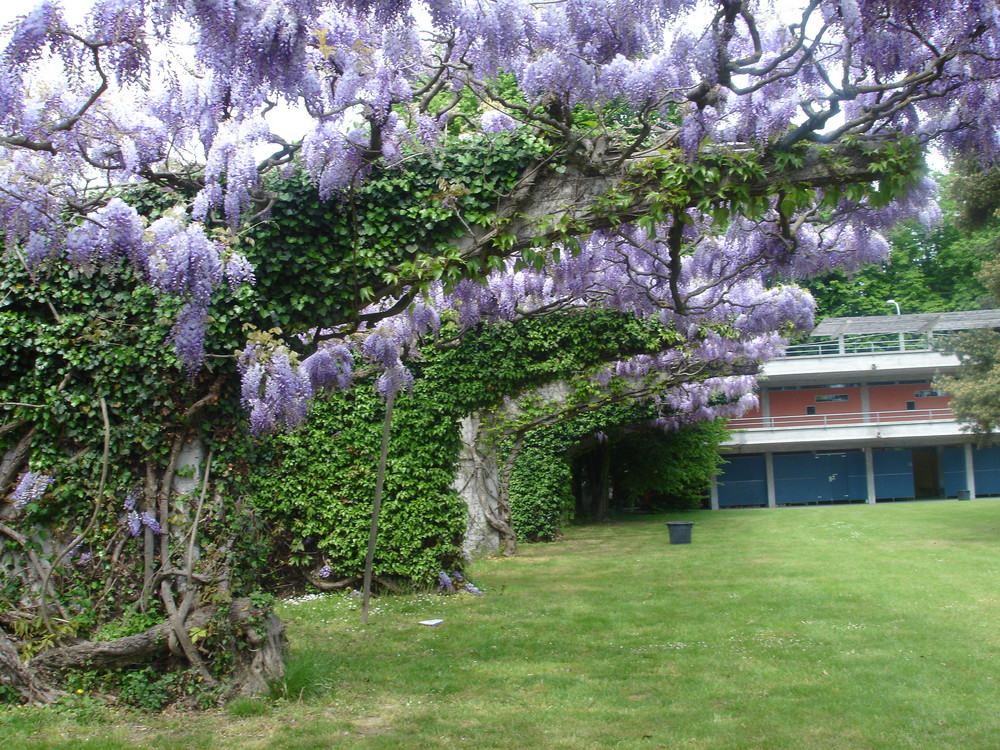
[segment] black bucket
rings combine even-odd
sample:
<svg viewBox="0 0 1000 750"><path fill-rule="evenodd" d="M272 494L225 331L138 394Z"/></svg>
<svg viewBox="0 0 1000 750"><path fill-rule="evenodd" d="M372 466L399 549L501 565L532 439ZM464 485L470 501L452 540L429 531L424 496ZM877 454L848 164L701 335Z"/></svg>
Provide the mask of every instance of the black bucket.
<svg viewBox="0 0 1000 750"><path fill-rule="evenodd" d="M691 530L694 524L693 522L667 522L669 534L670 544L691 544Z"/></svg>

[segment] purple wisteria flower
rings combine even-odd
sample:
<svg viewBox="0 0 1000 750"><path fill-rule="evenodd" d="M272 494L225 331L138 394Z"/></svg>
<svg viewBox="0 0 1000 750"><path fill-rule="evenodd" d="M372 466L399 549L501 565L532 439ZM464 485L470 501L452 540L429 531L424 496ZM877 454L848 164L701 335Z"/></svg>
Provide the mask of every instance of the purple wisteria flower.
<svg viewBox="0 0 1000 750"><path fill-rule="evenodd" d="M484 593L471 582L467 582L463 588L465 592L475 595L481 595Z"/></svg>
<svg viewBox="0 0 1000 750"><path fill-rule="evenodd" d="M396 362L393 366L389 367L376 379L375 388L378 393L387 398L392 394L408 390L413 386L414 380L412 373L400 362Z"/></svg>
<svg viewBox="0 0 1000 750"><path fill-rule="evenodd" d="M132 487L126 494L123 506L126 511L134 511L141 494L141 491L139 487Z"/></svg>
<svg viewBox="0 0 1000 750"><path fill-rule="evenodd" d="M244 283L253 286L256 282L254 270L248 259L243 254L234 252L229 257L225 264L224 271L225 276L230 289L234 290Z"/></svg>
<svg viewBox="0 0 1000 750"><path fill-rule="evenodd" d="M318 577L325 579L329 578L332 574L332 568L328 565L323 565L317 572Z"/></svg>
<svg viewBox="0 0 1000 750"><path fill-rule="evenodd" d="M518 122L508 114L498 110L490 109L482 114L480 118L480 125L483 132L490 133L497 133L512 130L518 127Z"/></svg>
<svg viewBox="0 0 1000 750"><path fill-rule="evenodd" d="M74 266L91 266L103 263L114 263L125 257L136 270L144 270L145 254L143 250L143 224L135 209L116 196L107 205L88 215L85 221L72 229L66 237L67 258Z"/></svg>
<svg viewBox="0 0 1000 750"><path fill-rule="evenodd" d="M311 377L315 375L324 382L320 376L329 377L332 369L337 368L332 377L336 384L338 376L344 382L350 369L350 361L326 361L325 356L318 358L305 367L295 365L288 351L283 347L267 349L251 341L240 355L239 365L242 375L242 399L244 407L250 411L250 427L252 435L260 435L281 427L290 430L299 425L305 418L308 408L309 399L313 397L315 388Z"/></svg>
<svg viewBox="0 0 1000 750"><path fill-rule="evenodd" d="M127 523L130 534L133 538L138 536L142 527L142 520L138 512L134 510L130 510L127 516Z"/></svg>
<svg viewBox="0 0 1000 750"><path fill-rule="evenodd" d="M442 593L453 593L455 590L455 585L450 576L444 571L440 571L438 578L438 591Z"/></svg>
<svg viewBox="0 0 1000 750"><path fill-rule="evenodd" d="M147 526L153 533L158 535L162 533L162 529L159 523L153 515L148 512L144 512L140 514L143 525Z"/></svg>
<svg viewBox="0 0 1000 750"><path fill-rule="evenodd" d="M369 360L386 368L393 366L400 358L400 353L397 344L389 337L380 333L374 333L365 339L362 345L362 353Z"/></svg>
<svg viewBox="0 0 1000 750"><path fill-rule="evenodd" d="M10 498L16 510L22 510L28 503L40 500L47 490L55 480L52 476L43 473L29 472L23 474Z"/></svg>
<svg viewBox="0 0 1000 750"><path fill-rule="evenodd" d="M314 390L319 390L325 388L335 388L343 390L349 387L352 381L354 360L350 351L342 344L319 349L301 362L301 368L308 376Z"/></svg>

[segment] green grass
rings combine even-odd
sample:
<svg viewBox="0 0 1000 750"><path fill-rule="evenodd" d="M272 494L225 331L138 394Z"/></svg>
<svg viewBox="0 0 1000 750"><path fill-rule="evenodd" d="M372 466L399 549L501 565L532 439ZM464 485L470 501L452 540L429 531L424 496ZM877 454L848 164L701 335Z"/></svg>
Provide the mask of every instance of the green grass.
<svg viewBox="0 0 1000 750"><path fill-rule="evenodd" d="M218 711L185 715L94 712L93 708L19 709L0 715L4 747L170 748L612 748L1000 748L1000 500L707 512L641 517L624 522L572 529L557 543L526 546L518 558L480 561L473 569L475 581L488 592L484 597L417 595L378 600L368 627L361 627L355 601L338 595L282 606L292 647L287 678L265 699L238 702ZM668 545L665 520L695 520L692 545ZM438 627L420 626L418 619L444 618Z"/></svg>

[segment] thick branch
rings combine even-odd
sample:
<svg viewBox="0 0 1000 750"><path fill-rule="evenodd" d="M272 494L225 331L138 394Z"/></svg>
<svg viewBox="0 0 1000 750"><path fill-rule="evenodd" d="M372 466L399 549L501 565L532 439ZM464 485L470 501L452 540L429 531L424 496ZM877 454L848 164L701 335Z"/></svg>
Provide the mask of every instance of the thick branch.
<svg viewBox="0 0 1000 750"><path fill-rule="evenodd" d="M66 670L83 668L94 669L112 669L144 662L154 655L166 652L168 634L172 628L168 622L163 622L141 633L111 641L102 642L80 641L76 643L42 652L31 660L30 667L45 675L54 675ZM202 625L208 621L209 613L204 610L192 614L188 626Z"/></svg>
<svg viewBox="0 0 1000 750"><path fill-rule="evenodd" d="M667 372L653 373L620 389L598 393L586 400L573 399L570 385L563 381L554 382L535 391L532 395L545 401L546 409L534 409L529 413L522 410L517 399L507 402L497 416L511 425L508 434L522 435L538 428L562 422L585 413L592 412L611 404L643 399L652 397L684 384L695 383L714 377L756 374L760 363L749 362L741 366L712 361L702 361Z"/></svg>
<svg viewBox="0 0 1000 750"><path fill-rule="evenodd" d="M641 162L640 158L632 159L622 168L610 174L602 171L601 164L567 164L564 171L557 171L546 166L531 165L517 188L500 202L495 223L489 227L473 227L455 241L464 259L507 256L532 247L541 247L564 239L567 233L579 235L632 222L648 214L651 201L645 196L659 187L651 184L647 191L627 169L628 164ZM870 167L878 159L880 138L858 139L848 144L842 143L821 149L813 146L798 167L780 166L766 157L760 175L746 185L749 196L763 196L772 193L776 182L796 185L803 188L822 188L871 182L879 177ZM617 190L633 194L631 204L611 208L600 204L600 199ZM378 296L399 297L406 285L405 281L396 286L378 289ZM611 165L618 161L618 155L610 151L602 154L602 164Z"/></svg>
<svg viewBox="0 0 1000 750"><path fill-rule="evenodd" d="M37 426L32 425L28 431L19 439L17 443L2 456L0 456L0 494L6 494L6 490L30 454L32 444L37 431Z"/></svg>

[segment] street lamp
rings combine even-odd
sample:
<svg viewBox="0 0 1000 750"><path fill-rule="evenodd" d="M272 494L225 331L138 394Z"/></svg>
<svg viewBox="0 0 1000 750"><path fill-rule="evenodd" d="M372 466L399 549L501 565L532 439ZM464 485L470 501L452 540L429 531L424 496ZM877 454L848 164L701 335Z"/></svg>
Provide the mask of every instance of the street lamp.
<svg viewBox="0 0 1000 750"><path fill-rule="evenodd" d="M906 347L905 336L904 332L901 330L898 335L899 335L899 351L906 351ZM897 316L901 315L900 306L894 299L886 300L886 304L891 304L895 306Z"/></svg>

